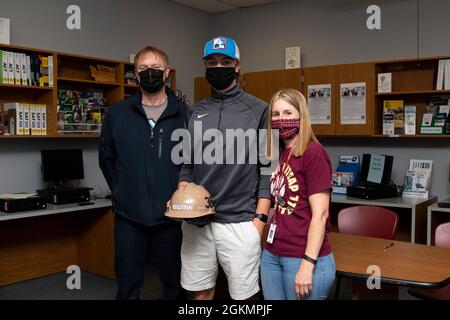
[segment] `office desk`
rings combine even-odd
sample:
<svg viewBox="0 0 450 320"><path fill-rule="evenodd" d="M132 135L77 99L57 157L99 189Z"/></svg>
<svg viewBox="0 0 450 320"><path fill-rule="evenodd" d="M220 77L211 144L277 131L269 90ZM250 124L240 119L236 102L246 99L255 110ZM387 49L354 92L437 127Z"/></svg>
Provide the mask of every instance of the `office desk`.
<svg viewBox="0 0 450 320"><path fill-rule="evenodd" d="M437 288L442 287L450 283L450 249L440 248L406 242L356 236L332 232L328 235L336 262L336 275L342 277L357 280L365 280L371 275L367 273L367 268L372 265L380 266L381 271L381 281L385 283L412 287L433 288ZM384 246L392 241L395 245L384 251Z"/></svg>
<svg viewBox="0 0 450 320"><path fill-rule="evenodd" d="M332 231L336 231L337 221L337 215L340 210L346 207L357 205L368 205L384 207L396 212L399 216L399 227L396 240L408 241L412 243L426 243L427 210L429 206L437 201L437 197L430 197L425 199L415 198L400 197L372 200L368 200L349 197L345 195L333 194L332 197L332 204L330 209L331 215L331 222L334 227Z"/></svg>
<svg viewBox="0 0 450 320"><path fill-rule="evenodd" d="M440 208L437 203L436 203L428 207L427 226L427 245L435 245L435 230L439 224L450 222L450 208Z"/></svg>
<svg viewBox="0 0 450 320"><path fill-rule="evenodd" d="M0 213L0 286L26 280L59 272L65 272L70 265L78 265L82 270L113 278L114 274L114 216L112 212L110 200L101 199L92 201L94 205L81 206L77 204L57 205L48 204L47 209L43 210L15 213Z"/></svg>

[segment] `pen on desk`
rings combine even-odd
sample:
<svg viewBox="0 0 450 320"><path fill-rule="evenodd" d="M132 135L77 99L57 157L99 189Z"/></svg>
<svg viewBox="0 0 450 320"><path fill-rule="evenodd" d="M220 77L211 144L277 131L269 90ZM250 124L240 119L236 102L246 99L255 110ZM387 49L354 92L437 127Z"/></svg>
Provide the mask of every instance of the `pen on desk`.
<svg viewBox="0 0 450 320"><path fill-rule="evenodd" d="M384 250L386 250L391 247L394 246L394 243L392 242L390 243L386 245L385 244Z"/></svg>

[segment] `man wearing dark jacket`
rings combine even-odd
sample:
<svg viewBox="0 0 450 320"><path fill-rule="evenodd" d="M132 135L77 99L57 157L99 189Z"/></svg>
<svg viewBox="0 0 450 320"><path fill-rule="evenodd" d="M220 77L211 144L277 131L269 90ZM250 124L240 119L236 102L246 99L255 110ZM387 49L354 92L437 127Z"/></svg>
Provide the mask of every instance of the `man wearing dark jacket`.
<svg viewBox="0 0 450 320"><path fill-rule="evenodd" d="M144 266L147 253L151 252L157 266L164 299L177 300L185 298L185 293L180 284L180 251L182 235L179 223L170 220L164 216L166 204L177 187L179 171L180 167L171 161L171 151L175 144L171 139L172 131L182 127L187 107L177 99L170 89L166 88L164 84L169 75L168 58L164 52L154 47L146 47L138 52L135 59L135 67L141 90L133 97L113 105L108 112L103 122L99 152L99 164L112 193L112 203L115 214L115 270L118 286L117 299L139 299L144 277Z"/></svg>

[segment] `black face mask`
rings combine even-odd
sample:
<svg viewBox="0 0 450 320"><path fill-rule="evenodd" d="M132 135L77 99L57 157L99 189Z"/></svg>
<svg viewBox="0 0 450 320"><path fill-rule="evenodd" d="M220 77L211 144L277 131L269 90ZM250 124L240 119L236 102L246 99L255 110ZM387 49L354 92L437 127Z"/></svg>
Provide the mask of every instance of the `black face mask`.
<svg viewBox="0 0 450 320"><path fill-rule="evenodd" d="M142 89L151 94L155 93L159 91L163 88L165 82L163 81L164 71L158 69L150 68L149 68L140 72L139 71L140 86Z"/></svg>
<svg viewBox="0 0 450 320"><path fill-rule="evenodd" d="M206 79L215 89L219 90L223 90L229 87L236 78L236 73L234 67L215 67L211 68L206 68Z"/></svg>

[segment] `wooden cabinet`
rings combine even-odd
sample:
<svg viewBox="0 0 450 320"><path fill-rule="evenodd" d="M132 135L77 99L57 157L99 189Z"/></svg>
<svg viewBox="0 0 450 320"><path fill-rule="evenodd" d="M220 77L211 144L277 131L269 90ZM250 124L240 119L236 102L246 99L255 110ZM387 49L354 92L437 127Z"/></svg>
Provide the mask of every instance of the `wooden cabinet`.
<svg viewBox="0 0 450 320"><path fill-rule="evenodd" d="M272 96L273 88L272 90L273 82L273 71L261 71L259 72L252 72L244 74L244 82L243 89L248 93L264 101L269 102Z"/></svg>
<svg viewBox="0 0 450 320"><path fill-rule="evenodd" d="M330 124L319 124L313 125L313 131L318 136L367 136L372 135L373 131L372 127L373 123L373 99L374 85L373 76L374 72L372 63L359 63L357 64L351 64L331 66L310 67L302 69L303 81L303 93L308 100L308 87L312 85L331 85L331 107ZM364 120L366 124L342 124L341 117L341 84L350 84L353 83L365 83L366 87L365 97L366 111Z"/></svg>
<svg viewBox="0 0 450 320"><path fill-rule="evenodd" d="M195 86L194 99L194 103L196 103L206 98L207 97L211 94L211 86L204 77L198 77L196 78L195 79Z"/></svg>
<svg viewBox="0 0 450 320"><path fill-rule="evenodd" d="M403 100L405 105L415 105L417 110L416 121L416 135L410 136L400 135L399 138L449 138L450 134L419 135L419 126L426 106L432 96L441 95L450 95L450 90L435 90L438 70L439 60L450 59L450 55L446 57L437 57L361 63L327 66L310 67L298 69L263 71L244 73L242 85L243 90L269 103L274 93L283 88L294 88L302 92L308 99L308 85L331 84L331 124L313 125L313 129L317 136L340 137L352 136L357 137L368 137L385 138L382 134L382 122L383 104L385 100ZM358 124L346 124L341 122L341 84L353 84L356 83L365 83L366 88L365 95L365 110L364 123ZM377 93L377 73L392 72L392 93ZM210 94L210 87L204 78L197 78L195 84L196 102Z"/></svg>
<svg viewBox="0 0 450 320"><path fill-rule="evenodd" d="M265 71L245 73L243 77L244 79L244 83L243 87L244 91L257 97L269 103L274 94L281 89L288 88L294 88L301 91L302 87L301 80L301 69L289 69L287 70L281 70Z"/></svg>
<svg viewBox="0 0 450 320"><path fill-rule="evenodd" d="M291 88L295 89L301 92L302 90L301 73L301 69L288 69L286 70L277 70L273 71L273 78L272 95L278 91L282 89Z"/></svg>
<svg viewBox="0 0 450 320"><path fill-rule="evenodd" d="M304 68L302 69L303 81L303 93L308 102L309 97L308 90L308 86L315 85L324 85L331 84L331 107L330 124L318 124L312 125L313 131L317 136L325 135L327 136L335 134L337 117L336 112L336 96L334 95L335 87L335 66L326 66L322 67L316 67Z"/></svg>
<svg viewBox="0 0 450 320"><path fill-rule="evenodd" d="M373 107L374 83L374 63L358 63L356 64L335 65L335 75L334 98L337 103L336 114L336 125L335 134L337 135L350 136L369 136L373 134L373 122L374 118ZM366 83L366 92L365 97L366 107L365 124L342 124L341 119L341 114L340 95L341 85L347 83Z"/></svg>

